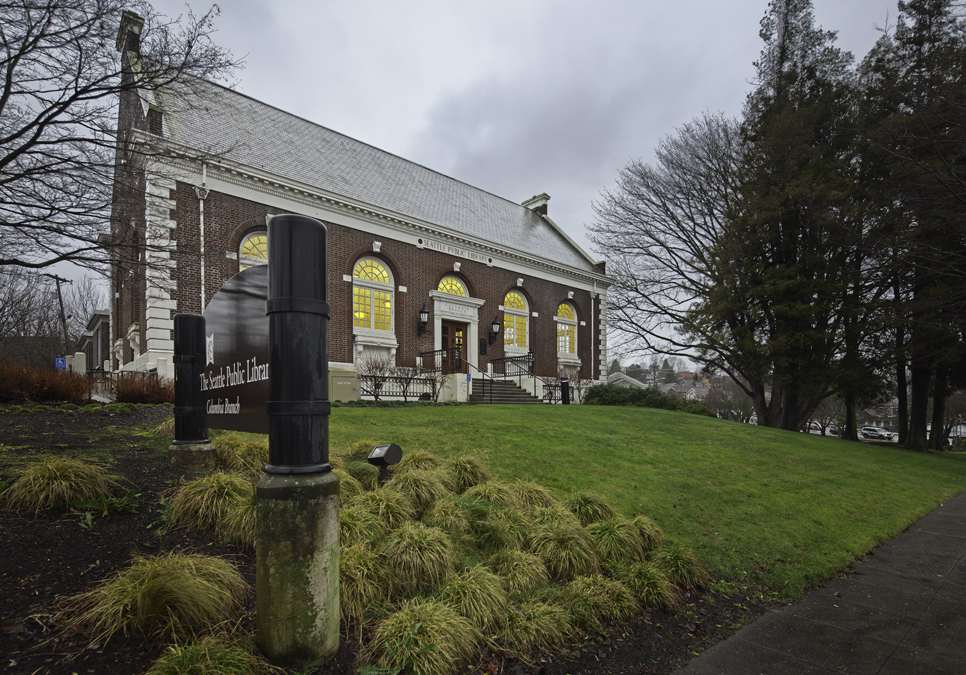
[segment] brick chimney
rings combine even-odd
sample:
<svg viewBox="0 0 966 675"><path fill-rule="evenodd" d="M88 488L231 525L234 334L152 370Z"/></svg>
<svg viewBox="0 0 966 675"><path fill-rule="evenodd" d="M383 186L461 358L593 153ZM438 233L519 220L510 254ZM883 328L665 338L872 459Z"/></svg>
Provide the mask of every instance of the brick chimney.
<svg viewBox="0 0 966 675"><path fill-rule="evenodd" d="M547 193L541 193L530 198L522 202L522 205L543 216L548 216L548 204L550 197Z"/></svg>
<svg viewBox="0 0 966 675"><path fill-rule="evenodd" d="M144 24L144 20L140 15L124 9L119 28L116 44L116 48L119 53L124 54L128 52L134 52L140 55L140 37Z"/></svg>

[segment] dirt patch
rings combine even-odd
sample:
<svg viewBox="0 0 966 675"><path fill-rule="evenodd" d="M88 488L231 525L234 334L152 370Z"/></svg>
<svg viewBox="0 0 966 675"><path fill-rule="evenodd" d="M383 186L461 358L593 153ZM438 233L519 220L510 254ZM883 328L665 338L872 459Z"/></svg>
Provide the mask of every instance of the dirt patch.
<svg viewBox="0 0 966 675"><path fill-rule="evenodd" d="M64 631L61 618L65 598L85 590L128 564L133 555L173 551L190 551L225 557L234 563L254 588L255 556L217 542L209 534L181 529L164 532L159 505L166 492L183 479L182 471L170 467L165 450L168 440L155 437L149 431L172 413L169 407L138 407L131 413L46 411L0 416L0 480L10 480L11 468L46 454L78 455L104 463L118 480L117 495L132 489L140 495L137 513L120 513L95 519L91 528L83 527L78 513L43 514L36 517L12 513L0 507L0 670L13 674L95 673L99 675L128 675L145 671L168 645L134 636L117 636L105 644L92 643L86 633ZM549 675L669 673L769 609L758 593L738 591L739 585L720 580L715 588L732 588L728 593L713 591L687 597L685 607L677 613L651 610L612 630L608 635L582 634L555 653L537 656L527 663L503 660L499 655L484 651L474 672ZM344 636L336 659L317 673L356 674L359 645L354 636ZM252 591L240 626L243 631L254 631L254 595Z"/></svg>

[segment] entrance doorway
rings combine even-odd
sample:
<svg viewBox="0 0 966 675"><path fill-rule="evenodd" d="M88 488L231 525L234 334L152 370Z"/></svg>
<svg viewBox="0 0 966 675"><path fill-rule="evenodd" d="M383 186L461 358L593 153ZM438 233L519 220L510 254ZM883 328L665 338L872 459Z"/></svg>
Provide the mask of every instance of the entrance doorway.
<svg viewBox="0 0 966 675"><path fill-rule="evenodd" d="M466 353L465 348L467 328L467 324L450 321L441 321L442 349L446 350L443 361L443 373L466 373Z"/></svg>

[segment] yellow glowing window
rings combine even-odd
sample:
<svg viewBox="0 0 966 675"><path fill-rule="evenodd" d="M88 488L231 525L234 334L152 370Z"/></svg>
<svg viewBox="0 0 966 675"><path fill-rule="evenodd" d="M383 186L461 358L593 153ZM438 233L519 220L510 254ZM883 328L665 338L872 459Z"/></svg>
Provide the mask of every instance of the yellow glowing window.
<svg viewBox="0 0 966 675"><path fill-rule="evenodd" d="M558 307L556 316L557 330L557 349L558 353L569 354L576 354L576 340L577 336L576 315L572 306L568 303L561 303Z"/></svg>
<svg viewBox="0 0 966 675"><path fill-rule="evenodd" d="M241 245L239 259L240 269L243 270L255 265L266 264L268 251L267 233L262 232L250 235L245 239Z"/></svg>
<svg viewBox="0 0 966 675"><path fill-rule="evenodd" d="M528 347L528 309L525 298L518 291L511 291L504 297L504 316L503 320L504 334L504 345L523 348Z"/></svg>
<svg viewBox="0 0 966 675"><path fill-rule="evenodd" d="M363 258L353 267L353 326L360 329L392 331L392 315L393 293L392 278L387 267L377 259Z"/></svg>
<svg viewBox="0 0 966 675"><path fill-rule="evenodd" d="M390 277L387 268L377 260L371 259L361 259L355 266L353 272L353 277L362 280L388 284L391 283Z"/></svg>
<svg viewBox="0 0 966 675"><path fill-rule="evenodd" d="M459 278L448 276L450 277L444 277L440 282L437 290L440 292L463 297L467 297L468 295L466 287Z"/></svg>

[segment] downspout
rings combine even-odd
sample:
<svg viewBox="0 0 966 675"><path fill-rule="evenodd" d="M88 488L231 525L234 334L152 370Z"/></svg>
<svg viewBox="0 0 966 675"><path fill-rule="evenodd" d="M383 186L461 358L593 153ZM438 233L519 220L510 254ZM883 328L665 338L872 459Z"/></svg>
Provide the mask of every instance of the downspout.
<svg viewBox="0 0 966 675"><path fill-rule="evenodd" d="M592 355L591 380L596 381L594 373L600 362L600 346L599 342L600 322L598 321L594 311L594 299L597 293L597 284L594 280L590 301L591 317L591 335ZM598 343L597 351L593 349L593 345L596 340Z"/></svg>
<svg viewBox="0 0 966 675"><path fill-rule="evenodd" d="M208 192L206 185L206 163L202 161L202 179L201 186L194 189L199 200L199 231L200 263L200 305L201 309L199 313L203 313L205 306L206 295L205 280L206 276L205 265L205 218L204 205Z"/></svg>

